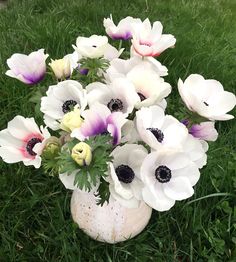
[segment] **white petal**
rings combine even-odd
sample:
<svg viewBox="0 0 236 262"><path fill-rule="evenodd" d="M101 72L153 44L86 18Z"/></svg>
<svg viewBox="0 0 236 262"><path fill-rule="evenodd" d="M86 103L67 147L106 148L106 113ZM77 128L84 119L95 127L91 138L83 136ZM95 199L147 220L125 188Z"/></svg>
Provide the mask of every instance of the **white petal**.
<svg viewBox="0 0 236 262"><path fill-rule="evenodd" d="M198 182L198 181L200 177L200 173L198 168L196 164L194 163L190 163L189 165L183 168L172 171L172 177L184 177L188 179L190 182L192 187L193 186Z"/></svg>
<svg viewBox="0 0 236 262"><path fill-rule="evenodd" d="M140 201L134 197L133 197L129 199L128 200L123 198L118 194L116 192L113 187L110 186L109 189L112 197L116 200L123 206L129 208L137 208L139 207Z"/></svg>
<svg viewBox="0 0 236 262"><path fill-rule="evenodd" d="M112 45L108 44L106 49L104 53L104 58L110 61L114 59L119 57L124 50L125 49L118 50L114 47Z"/></svg>
<svg viewBox="0 0 236 262"><path fill-rule="evenodd" d="M131 189L135 198L139 200L143 199L142 198L142 189L144 186L144 185L141 180L139 180L136 176L131 183Z"/></svg>
<svg viewBox="0 0 236 262"><path fill-rule="evenodd" d="M158 160L159 153L155 151L147 155L142 164L140 171L140 177L143 182L149 184L155 184L156 180L155 174L155 170L159 164L158 163L157 158Z"/></svg>
<svg viewBox="0 0 236 262"><path fill-rule="evenodd" d="M169 169L174 170L180 169L185 167L189 165L191 163L190 159L186 156L186 154L179 152L168 152L162 151L164 152L159 152L159 159L162 159L160 160L159 160L161 164L167 166Z"/></svg>
<svg viewBox="0 0 236 262"><path fill-rule="evenodd" d="M194 191L188 179L183 177L172 177L171 180L163 185L163 189L165 194L170 198L174 200L182 200L190 197L193 195Z"/></svg>
<svg viewBox="0 0 236 262"><path fill-rule="evenodd" d="M216 95L212 94L212 96L208 101L212 115L216 116L218 115L222 115L230 111L235 107L236 103L236 98L234 94L229 92L223 91L225 92L221 92L214 94Z"/></svg>
<svg viewBox="0 0 236 262"><path fill-rule="evenodd" d="M160 186L160 190L154 190L154 188L150 187L144 187L142 191L142 192L143 199L149 206L158 211L166 211L173 207L175 203L175 200L169 198L165 195Z"/></svg>
<svg viewBox="0 0 236 262"><path fill-rule="evenodd" d="M41 166L41 162L42 160L40 156L36 155L34 159L31 159L23 160L23 162L25 166L29 166L33 165L35 168L39 168Z"/></svg>
<svg viewBox="0 0 236 262"><path fill-rule="evenodd" d="M7 129L3 129L5 130L0 131L0 146L4 146L17 147L15 148L19 147L22 147L23 144L22 141L14 137L9 133Z"/></svg>
<svg viewBox="0 0 236 262"><path fill-rule="evenodd" d="M24 160L25 158L21 152L21 151L13 147L7 146L4 146L0 147L0 155L2 158L4 162L9 163L14 163L19 162Z"/></svg>
<svg viewBox="0 0 236 262"><path fill-rule="evenodd" d="M11 135L19 139L25 140L24 139L29 135L33 133L34 134L40 134L39 128L38 127L33 118L25 118L21 116L16 116L9 122L8 123L8 130Z"/></svg>
<svg viewBox="0 0 236 262"><path fill-rule="evenodd" d="M67 175L67 173L62 173L64 174L59 174L59 178L65 187L66 189L75 190L77 189L77 186L74 185L75 175L75 173L70 174L72 175Z"/></svg>

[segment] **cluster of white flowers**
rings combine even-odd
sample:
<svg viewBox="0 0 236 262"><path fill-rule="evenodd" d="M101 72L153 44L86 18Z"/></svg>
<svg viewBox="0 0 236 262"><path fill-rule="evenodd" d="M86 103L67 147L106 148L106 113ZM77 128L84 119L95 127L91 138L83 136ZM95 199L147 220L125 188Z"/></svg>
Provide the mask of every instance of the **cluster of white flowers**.
<svg viewBox="0 0 236 262"><path fill-rule="evenodd" d="M158 56L167 49L174 47L176 40L173 35L162 33L163 27L161 22L157 21L151 24L148 18L143 21L137 18L129 17L124 18L116 26L111 17L104 20L105 31L112 40L131 41L130 57L125 57L120 44L118 49L109 44L106 36L93 35L89 37L78 37L73 47L75 51L59 60L51 60L50 66L54 76L58 79L58 83L49 87L45 95L41 99L41 110L46 127L39 129L33 118L16 117L8 123L8 127L0 132L0 155L5 162L12 163L22 161L26 165L34 165L37 169L41 163L41 154L51 138L46 128L62 132L61 144L76 138L81 143L75 152L80 154L77 163L89 165L93 156L90 147L86 147L86 138L107 134L112 136L113 149L110 153L114 160L108 163L108 172L106 178L111 196L125 206L130 208L139 206L140 201L144 201L153 208L159 211L167 211L174 205L176 200L182 200L191 197L194 192L193 186L197 183L200 177L200 170L207 162L208 141L216 141L218 134L214 125L216 120L228 120L234 117L227 112L233 109L236 103L235 95L224 90L223 86L217 80L205 80L201 75L195 74L190 75L184 82L179 78L178 85L178 90L188 112L187 116L179 120L172 116L165 113L167 105L166 98L171 94L171 86L162 78L169 74L167 68L154 58ZM46 70L46 60L48 55L43 54L45 50L41 49L28 55L14 54L7 62L10 69L6 74L30 85L40 82L44 77ZM83 68L83 62L89 61L105 61L108 65L106 69L98 68L96 81L84 84L77 75L85 79L92 72L92 68ZM75 190L74 177L63 172L59 177L67 188ZM85 147L86 153L82 154Z"/></svg>

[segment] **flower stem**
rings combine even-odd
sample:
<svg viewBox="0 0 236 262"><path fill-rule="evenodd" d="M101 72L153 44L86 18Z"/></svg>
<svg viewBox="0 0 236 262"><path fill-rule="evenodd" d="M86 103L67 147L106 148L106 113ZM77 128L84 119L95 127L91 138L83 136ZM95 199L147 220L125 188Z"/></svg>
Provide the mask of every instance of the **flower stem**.
<svg viewBox="0 0 236 262"><path fill-rule="evenodd" d="M124 41L120 40L119 43L118 51L119 50L122 48L122 42Z"/></svg>

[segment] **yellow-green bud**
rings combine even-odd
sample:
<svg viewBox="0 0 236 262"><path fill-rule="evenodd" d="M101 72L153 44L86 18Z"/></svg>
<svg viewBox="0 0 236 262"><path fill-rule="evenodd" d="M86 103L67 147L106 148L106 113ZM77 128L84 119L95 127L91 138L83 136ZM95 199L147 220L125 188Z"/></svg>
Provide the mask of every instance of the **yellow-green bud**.
<svg viewBox="0 0 236 262"><path fill-rule="evenodd" d="M50 137L47 141L43 151L43 155L47 158L50 158L58 154L59 151L61 146L60 140L58 138L51 136L53 137Z"/></svg>
<svg viewBox="0 0 236 262"><path fill-rule="evenodd" d="M49 65L54 73L57 79L64 79L68 78L71 74L71 67L70 62L68 58L64 58L56 60L51 60L51 64L50 62Z"/></svg>
<svg viewBox="0 0 236 262"><path fill-rule="evenodd" d="M76 163L81 166L87 166L91 163L92 159L92 152L91 147L87 144L83 142L80 142L73 147L72 151L71 156Z"/></svg>
<svg viewBox="0 0 236 262"><path fill-rule="evenodd" d="M79 128L82 125L83 121L83 120L80 115L80 109L77 107L75 107L73 111L66 113L61 121L60 128L65 131L70 132L72 132L75 128Z"/></svg>

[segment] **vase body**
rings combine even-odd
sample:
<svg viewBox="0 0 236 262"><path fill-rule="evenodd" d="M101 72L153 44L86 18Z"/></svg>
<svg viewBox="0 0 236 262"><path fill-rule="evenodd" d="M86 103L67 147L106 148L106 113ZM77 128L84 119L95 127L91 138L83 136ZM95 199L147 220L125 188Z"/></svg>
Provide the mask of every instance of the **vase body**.
<svg viewBox="0 0 236 262"><path fill-rule="evenodd" d="M99 241L110 243L115 243L124 241L133 237L140 233L145 227L149 221L152 212L152 208L151 208L142 201L138 208L127 208L122 206L115 200L111 198L108 204L106 203L102 206L96 204L96 198L93 193L89 192L83 192L79 190L74 190L72 195L71 202L71 211L73 219L84 232L92 238Z"/></svg>

